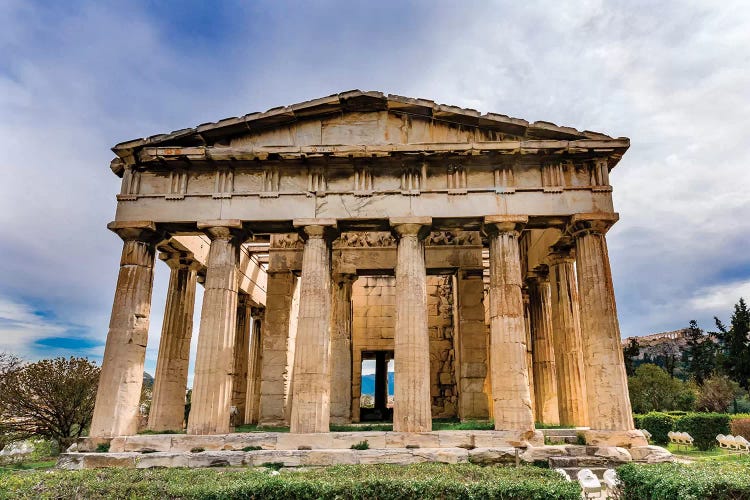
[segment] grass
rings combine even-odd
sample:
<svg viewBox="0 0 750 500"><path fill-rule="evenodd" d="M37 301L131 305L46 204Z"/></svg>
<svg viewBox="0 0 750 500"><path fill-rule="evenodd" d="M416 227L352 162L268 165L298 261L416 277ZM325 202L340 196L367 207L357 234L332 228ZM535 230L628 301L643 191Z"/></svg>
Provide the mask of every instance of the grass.
<svg viewBox="0 0 750 500"><path fill-rule="evenodd" d="M666 447L672 454L679 458L699 462L741 462L750 460L747 454L732 453L720 448L713 448L709 450L703 451L693 447L678 446L674 444L670 443Z"/></svg>
<svg viewBox="0 0 750 500"><path fill-rule="evenodd" d="M244 425L236 426L234 432L237 433L267 432L272 432L289 433L289 427L281 427L259 426L256 424L248 424Z"/></svg>
<svg viewBox="0 0 750 500"><path fill-rule="evenodd" d="M57 459L51 457L39 460L22 462L1 466L0 467L0 475L3 474L20 471L26 471L45 470L53 468L56 465Z"/></svg>
<svg viewBox="0 0 750 500"><path fill-rule="evenodd" d="M443 464L426 463L407 465L364 465L336 466L276 475L269 475L270 468L258 469L109 469L15 473L0 475L0 499L75 499L136 498L143 500L162 498L248 498L281 499L310 498L347 498L412 499L431 498L580 499L580 490L577 484L567 482L554 472L535 467L485 467L469 464Z"/></svg>

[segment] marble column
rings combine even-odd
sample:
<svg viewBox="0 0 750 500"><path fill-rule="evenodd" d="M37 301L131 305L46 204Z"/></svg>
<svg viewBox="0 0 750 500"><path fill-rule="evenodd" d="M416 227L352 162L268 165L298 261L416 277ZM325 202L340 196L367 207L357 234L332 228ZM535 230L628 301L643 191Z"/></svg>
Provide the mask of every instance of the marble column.
<svg viewBox="0 0 750 500"><path fill-rule="evenodd" d="M491 356L491 371L495 429L520 431L526 434L534 433L534 421L529 388L529 373L526 356L527 348L522 294L521 290L522 284L519 249L519 236L527 220L524 216L485 216L485 229L489 236L490 248L489 262L490 266L489 304Z"/></svg>
<svg viewBox="0 0 750 500"><path fill-rule="evenodd" d="M551 293L551 312L553 339L557 377L558 401L560 424L567 426L588 426L588 410L582 346L578 291L575 274L574 259L568 246L556 248L547 258Z"/></svg>
<svg viewBox="0 0 750 500"><path fill-rule="evenodd" d="M182 431L184 427L186 395L190 348L193 326L193 318L197 278L197 272L200 266L189 253L172 250L161 252L159 257L168 264L171 270L155 374L151 408L149 414L148 429L154 431Z"/></svg>
<svg viewBox="0 0 750 500"><path fill-rule="evenodd" d="M484 292L482 275L459 270L456 281L457 283L458 343L456 347L458 351L459 394L458 410L461 421L468 420L487 419L489 414L488 405L488 399L485 393L485 381L488 373L487 360L487 335L483 297Z"/></svg>
<svg viewBox="0 0 750 500"><path fill-rule="evenodd" d="M224 434L230 431L230 412L234 365L234 346L236 331L239 276L239 249L243 239L241 222L237 220L198 222L198 228L204 231L211 240L209 252L194 374L191 410L188 423L188 434Z"/></svg>
<svg viewBox="0 0 750 500"><path fill-rule="evenodd" d="M124 241L115 293L96 400L90 431L91 437L112 437L136 434L137 430L149 320L153 280L155 245L161 238L153 222L112 222L107 227L118 234Z"/></svg>
<svg viewBox="0 0 750 500"><path fill-rule="evenodd" d="M231 406L234 412L231 419L232 426L244 424L248 382L248 369L250 341L251 315L251 306L248 294L240 293L238 297L237 315L234 345L234 358Z"/></svg>
<svg viewBox="0 0 750 500"><path fill-rule="evenodd" d="M290 328L293 298L295 294L296 284L296 277L290 271L268 272L267 277L266 311L262 326L261 340L262 348L261 382L260 391L258 426L281 426L288 425L286 414L287 399L291 385L291 367L288 362L288 351L294 349Z"/></svg>
<svg viewBox="0 0 750 500"><path fill-rule="evenodd" d="M551 316L551 296L550 283L545 270L537 272L531 271L531 277L527 279L530 301L529 313L533 347L533 385L535 394L536 414L536 420L549 425L559 425L559 417L557 387L557 377L553 339Z"/></svg>
<svg viewBox="0 0 750 500"><path fill-rule="evenodd" d="M536 410L536 398L534 382L533 359L533 343L530 319L530 307L528 289L524 286L522 289L522 297L524 312L523 321L524 321L526 340L526 365L528 368L528 382L530 395L530 399L534 422L538 421L538 416Z"/></svg>
<svg viewBox="0 0 750 500"><path fill-rule="evenodd" d="M394 350L395 366L395 381L393 430L399 432L424 432L432 430L430 383L430 353L427 317L426 274L424 250L424 239L429 232L431 217L406 217L393 219L389 220L398 239L395 289L396 297L396 309Z"/></svg>
<svg viewBox="0 0 750 500"><path fill-rule="evenodd" d="M258 424L259 416L262 365L263 363L262 340L261 335L264 318L265 309L260 307L251 307L251 314L252 321L248 365L248 372L244 421L245 424Z"/></svg>
<svg viewBox="0 0 750 500"><path fill-rule="evenodd" d="M300 286L300 301L294 363L294 371L290 425L290 433L303 433L328 432L330 420L330 397L331 385L330 381L331 325L331 258L330 235L334 221L322 220L314 222L294 221L296 227L301 227L306 237L304 245Z"/></svg>
<svg viewBox="0 0 750 500"><path fill-rule="evenodd" d="M586 376L590 428L597 430L625 431L634 429L621 343L621 339L605 234L617 218L616 214L575 214L572 219L569 231L576 240L576 265L580 298L581 327L584 363Z"/></svg>
<svg viewBox="0 0 750 500"><path fill-rule="evenodd" d="M352 385L352 300L352 286L357 277L355 274L336 274L333 280L331 350L331 422L335 424L344 424L351 423Z"/></svg>

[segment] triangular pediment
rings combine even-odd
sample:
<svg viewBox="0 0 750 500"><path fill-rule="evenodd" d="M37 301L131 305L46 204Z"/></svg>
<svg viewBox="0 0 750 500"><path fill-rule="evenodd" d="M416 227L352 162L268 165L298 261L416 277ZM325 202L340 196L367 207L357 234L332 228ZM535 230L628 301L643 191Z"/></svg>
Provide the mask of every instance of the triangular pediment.
<svg viewBox="0 0 750 500"><path fill-rule="evenodd" d="M292 105L226 119L164 134L123 142L112 149L120 158L134 154L136 150L146 147L226 146L238 147L339 145L362 146L377 144L472 143L530 140L606 140L612 138L604 134L560 126L547 122L530 123L525 120L494 113L481 113L475 110L439 104L429 100L355 90Z"/></svg>

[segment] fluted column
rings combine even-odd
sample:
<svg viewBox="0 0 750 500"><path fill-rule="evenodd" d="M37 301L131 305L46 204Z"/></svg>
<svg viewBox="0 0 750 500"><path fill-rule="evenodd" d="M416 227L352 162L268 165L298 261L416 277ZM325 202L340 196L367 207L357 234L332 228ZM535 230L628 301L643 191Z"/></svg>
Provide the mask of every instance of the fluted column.
<svg viewBox="0 0 750 500"><path fill-rule="evenodd" d="M250 350L248 362L248 372L244 421L245 424L249 424L258 423L259 417L261 378L263 358L261 332L265 309L260 307L252 307L251 312L252 324L251 329L252 333L250 341Z"/></svg>
<svg viewBox="0 0 750 500"><path fill-rule="evenodd" d="M551 293L550 286L545 269L540 272L535 272L527 281L530 300L529 313L533 347L533 385L535 394L536 414L536 420L549 425L559 425L559 419L557 384L557 378L551 319Z"/></svg>
<svg viewBox="0 0 750 500"><path fill-rule="evenodd" d="M300 304L294 363L294 370L290 432L298 433L329 432L330 417L331 289L331 258L330 237L331 227L336 221L321 220L311 224L295 220L295 226L301 226L306 238L303 251L302 270L300 280Z"/></svg>
<svg viewBox="0 0 750 500"><path fill-rule="evenodd" d="M235 412L232 416L231 422L233 426L241 425L244 421L245 417L245 410L248 381L248 365L250 342L251 315L251 305L248 295L240 292L238 296L237 316L234 345L234 359L231 408L233 406Z"/></svg>
<svg viewBox="0 0 750 500"><path fill-rule="evenodd" d="M517 216L485 216L485 229L489 236L490 285L489 289L490 311L491 371L495 429L520 431L529 434L534 432L534 422L529 390L529 373L526 356L527 349L521 288L522 284L518 239L528 218Z"/></svg>
<svg viewBox="0 0 750 500"><path fill-rule="evenodd" d="M242 241L241 222L232 220L198 222L198 228L203 230L211 239L207 268L195 367L191 409L188 425L188 434L220 434L229 432L234 362L234 346L236 330L239 277L238 272L239 248Z"/></svg>
<svg viewBox="0 0 750 500"><path fill-rule="evenodd" d="M189 253L176 251L165 251L160 253L159 257L168 264L171 270L155 374L152 402L149 415L148 428L154 431L183 431L185 416L185 404L191 339L192 335L198 264Z"/></svg>
<svg viewBox="0 0 750 500"><path fill-rule="evenodd" d="M109 229L117 233L124 241L113 305L90 433L91 437L111 437L136 434L137 428L151 302L155 245L161 238L153 222L138 222L134 223L114 222L108 225Z"/></svg>
<svg viewBox="0 0 750 500"><path fill-rule="evenodd" d="M612 280L605 234L608 229L617 219L616 214L578 214L573 217L569 231L575 237L576 249L576 266L578 277L584 362L586 377L590 425L592 429L625 431L634 429L630 403Z"/></svg>
<svg viewBox="0 0 750 500"><path fill-rule="evenodd" d="M532 333L530 319L530 311L529 296L527 287L522 287L522 298L524 311L524 315L523 319L524 323L526 338L526 365L528 368L528 381L531 406L534 422L537 422L539 418L536 411L536 398L534 382L533 357L533 346Z"/></svg>
<svg viewBox="0 0 750 500"><path fill-rule="evenodd" d="M398 239L396 273L396 310L394 351L395 363L395 380L393 430L403 432L423 432L432 430L430 384L429 339L426 304L426 275L423 238L428 234L431 221L430 217L393 218L390 222Z"/></svg>
<svg viewBox="0 0 750 500"><path fill-rule="evenodd" d="M551 309L552 327L557 380L559 416L561 425L570 426L588 426L588 411L581 334L579 298L575 274L574 259L568 247L558 247L548 256L551 299Z"/></svg>
<svg viewBox="0 0 750 500"><path fill-rule="evenodd" d="M288 425L286 409L288 397L291 387L291 366L288 362L289 351L294 349L294 340L290 330L293 298L295 294L296 279L290 271L268 272L267 277L266 312L261 328L262 358L258 424L262 426L281 426Z"/></svg>
<svg viewBox="0 0 750 500"><path fill-rule="evenodd" d="M351 301L353 281L358 277L354 274L336 274L333 280L332 312L331 351L331 422L337 424L351 423L352 381L352 354L351 345L352 323L352 305Z"/></svg>

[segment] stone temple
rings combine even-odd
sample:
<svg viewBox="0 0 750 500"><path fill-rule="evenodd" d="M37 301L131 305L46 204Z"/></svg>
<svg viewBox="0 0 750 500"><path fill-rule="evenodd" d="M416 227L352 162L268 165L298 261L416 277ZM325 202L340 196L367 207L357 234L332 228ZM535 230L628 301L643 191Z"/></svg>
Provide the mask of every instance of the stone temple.
<svg viewBox="0 0 750 500"><path fill-rule="evenodd" d="M614 210L609 174L629 147L629 139L576 129L376 92L353 91L118 144L110 169L122 179L115 220L108 225L124 242L91 433L94 440L136 435L156 256L171 269L148 428L154 431L181 431L186 424L187 436L226 435L237 425L288 426L292 435L330 432L330 426L393 416L393 434L431 433L433 418L494 421L496 443L541 444L535 422L587 429L586 440L619 446L644 445L642 433L634 432L605 233L619 218ZM183 422L196 285L204 285L190 415ZM362 360L373 360L376 367L375 409L360 409ZM392 411L387 405L389 361L396 365Z"/></svg>

